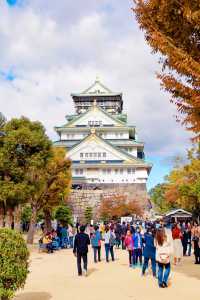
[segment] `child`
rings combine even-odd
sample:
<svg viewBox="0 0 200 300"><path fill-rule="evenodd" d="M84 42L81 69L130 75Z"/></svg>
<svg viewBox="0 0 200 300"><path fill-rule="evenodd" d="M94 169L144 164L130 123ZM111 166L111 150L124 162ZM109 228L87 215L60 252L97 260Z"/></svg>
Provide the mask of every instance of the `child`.
<svg viewBox="0 0 200 300"><path fill-rule="evenodd" d="M133 261L133 242L132 235L130 230L128 230L125 238L124 243L126 247L127 251L128 249L129 259L129 266L132 267Z"/></svg>

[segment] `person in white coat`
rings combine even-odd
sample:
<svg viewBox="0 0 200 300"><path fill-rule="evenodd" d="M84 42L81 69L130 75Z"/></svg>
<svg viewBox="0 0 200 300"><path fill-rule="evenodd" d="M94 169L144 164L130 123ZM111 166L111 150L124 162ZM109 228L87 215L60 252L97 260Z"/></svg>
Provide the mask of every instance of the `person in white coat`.
<svg viewBox="0 0 200 300"><path fill-rule="evenodd" d="M156 247L156 260L158 264L158 284L160 288L166 288L168 285L168 281L171 269L171 265L170 261L173 250L173 247L172 242L168 235L166 233L164 228L159 228L156 233L155 245Z"/></svg>

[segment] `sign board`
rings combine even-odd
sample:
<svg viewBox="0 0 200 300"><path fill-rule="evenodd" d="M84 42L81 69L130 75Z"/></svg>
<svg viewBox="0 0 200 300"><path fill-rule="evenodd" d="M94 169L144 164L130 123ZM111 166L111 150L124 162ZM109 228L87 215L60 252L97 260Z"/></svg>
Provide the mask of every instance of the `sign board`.
<svg viewBox="0 0 200 300"><path fill-rule="evenodd" d="M122 222L129 223L133 221L133 218L131 217L121 217L121 224L124 223Z"/></svg>

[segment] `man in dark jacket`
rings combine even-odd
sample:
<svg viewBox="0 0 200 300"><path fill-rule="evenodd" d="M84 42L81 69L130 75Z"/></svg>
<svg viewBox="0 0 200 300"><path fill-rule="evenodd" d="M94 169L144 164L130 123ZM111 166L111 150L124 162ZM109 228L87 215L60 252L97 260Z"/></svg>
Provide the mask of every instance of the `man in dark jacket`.
<svg viewBox="0 0 200 300"><path fill-rule="evenodd" d="M73 252L76 257L77 257L77 261L78 275L80 276L82 275L81 260L82 258L83 260L83 266L84 264L83 271L86 277L87 275L87 261L88 245L90 244L90 240L88 234L84 233L85 229L85 226L81 226L80 229L80 233L76 233L78 234L75 236Z"/></svg>

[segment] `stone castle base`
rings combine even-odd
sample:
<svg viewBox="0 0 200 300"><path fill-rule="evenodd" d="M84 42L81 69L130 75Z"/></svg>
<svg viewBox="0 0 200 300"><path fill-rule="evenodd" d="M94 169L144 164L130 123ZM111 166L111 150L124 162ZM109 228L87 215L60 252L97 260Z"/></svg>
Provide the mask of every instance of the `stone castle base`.
<svg viewBox="0 0 200 300"><path fill-rule="evenodd" d="M78 220L83 221L84 219L84 214L86 207L92 207L93 214L93 218L95 221L98 217L98 212L102 199L113 196L120 195L126 196L127 199L133 200L140 204L143 209L146 210L150 209L150 204L147 193L146 184L139 184L136 183L132 184L89 184L85 185L78 189L73 189L69 197L69 204L72 209L73 214Z"/></svg>

